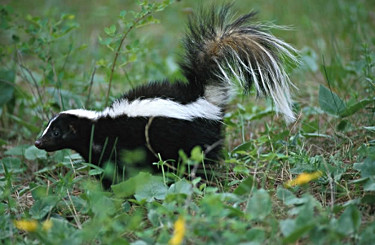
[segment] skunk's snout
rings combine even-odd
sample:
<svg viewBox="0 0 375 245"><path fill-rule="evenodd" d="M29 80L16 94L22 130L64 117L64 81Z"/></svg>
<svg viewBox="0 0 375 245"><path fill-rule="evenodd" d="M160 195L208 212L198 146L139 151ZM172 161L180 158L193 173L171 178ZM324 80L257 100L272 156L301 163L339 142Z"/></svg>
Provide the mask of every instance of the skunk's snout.
<svg viewBox="0 0 375 245"><path fill-rule="evenodd" d="M36 140L34 144L38 149L47 151L48 152L56 151L57 150L62 149L48 139L42 138L40 138Z"/></svg>
<svg viewBox="0 0 375 245"><path fill-rule="evenodd" d="M41 149L42 147L42 142L40 140L36 140L34 144L37 148Z"/></svg>

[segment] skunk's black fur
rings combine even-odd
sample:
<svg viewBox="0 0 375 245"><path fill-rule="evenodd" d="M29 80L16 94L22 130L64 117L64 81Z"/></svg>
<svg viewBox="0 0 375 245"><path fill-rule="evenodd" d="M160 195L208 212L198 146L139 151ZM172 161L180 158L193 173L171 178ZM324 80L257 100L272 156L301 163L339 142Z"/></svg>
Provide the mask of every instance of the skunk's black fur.
<svg viewBox="0 0 375 245"><path fill-rule="evenodd" d="M282 61L287 58L295 61L295 49L264 30L264 26L250 22L255 14L251 12L231 22L230 5L225 5L219 9L213 8L189 19L187 34L184 39L185 55L180 67L188 82L155 82L133 89L114 102L111 106L100 112L90 111L81 109L65 111L52 118L42 135L34 144L39 148L48 151L70 148L81 154L84 159L98 165L109 160L117 163L121 162L120 152L124 150L143 149L146 153L146 158L143 162L145 166L151 166L152 162L157 161L157 153L165 160L170 159L178 160L178 150L188 153L196 146L201 146L208 159L218 160L222 138L222 117L235 85L238 84L246 91L254 85L258 93L270 96L274 101L278 110L282 112L288 122L294 120L289 92L289 80L282 66Z"/></svg>

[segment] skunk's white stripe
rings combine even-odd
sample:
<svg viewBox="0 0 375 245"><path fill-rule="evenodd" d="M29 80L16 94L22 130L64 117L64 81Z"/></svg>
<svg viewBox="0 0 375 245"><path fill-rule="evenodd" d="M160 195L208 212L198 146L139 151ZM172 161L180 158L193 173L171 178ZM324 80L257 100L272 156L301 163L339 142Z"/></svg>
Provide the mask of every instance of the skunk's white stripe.
<svg viewBox="0 0 375 245"><path fill-rule="evenodd" d="M41 137L43 137L48 131L52 123L52 122L56 120L57 116L56 116L50 120L46 128L43 132Z"/></svg>
<svg viewBox="0 0 375 245"><path fill-rule="evenodd" d="M73 110L69 110L61 112L60 114L68 114L77 116L83 118L87 118L92 120L96 120L99 116L100 112L88 110L82 109L71 109Z"/></svg>
<svg viewBox="0 0 375 245"><path fill-rule="evenodd" d="M130 102L126 99L122 99L114 102L111 107L108 107L100 112L81 109L71 110L65 111L60 113L70 114L89 119L96 120L102 117L108 117L115 118L124 115L131 117L166 117L184 120L192 120L195 118L203 118L213 120L220 120L222 116L221 108L211 103L205 99L201 98L194 102L185 105L166 99L156 98L154 99L146 99L140 100L138 99Z"/></svg>

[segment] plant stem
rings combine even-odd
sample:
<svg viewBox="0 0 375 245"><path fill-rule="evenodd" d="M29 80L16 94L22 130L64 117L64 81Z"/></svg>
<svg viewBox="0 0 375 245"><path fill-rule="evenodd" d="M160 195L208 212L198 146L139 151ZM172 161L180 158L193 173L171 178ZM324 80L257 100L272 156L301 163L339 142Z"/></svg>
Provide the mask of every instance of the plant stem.
<svg viewBox="0 0 375 245"><path fill-rule="evenodd" d="M134 22L128 29L121 38L120 43L116 51L116 52L113 63L112 64L111 71L110 75L108 88L105 103L106 108L108 105L109 100L109 96L112 85L113 75L116 63L121 49L123 43L126 38L130 32L130 31L134 29L140 21L152 13L149 10L147 13L137 18Z"/></svg>

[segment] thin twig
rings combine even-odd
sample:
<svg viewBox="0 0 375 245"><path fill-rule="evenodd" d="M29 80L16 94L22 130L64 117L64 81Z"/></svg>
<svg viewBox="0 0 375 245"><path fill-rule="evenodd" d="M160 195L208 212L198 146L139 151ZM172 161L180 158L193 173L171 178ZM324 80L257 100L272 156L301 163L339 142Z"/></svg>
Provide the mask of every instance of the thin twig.
<svg viewBox="0 0 375 245"><path fill-rule="evenodd" d="M40 88L33 74L27 67L23 65L22 58L22 56L18 50L17 54L18 60L17 62L18 64L21 69L21 75L25 80L34 85L36 90L38 99L41 106L42 117L43 116L47 121L48 119L48 117L45 112L43 107L44 101L43 103L43 98L41 93ZM32 81L29 80L24 72L25 70L29 75L30 76ZM31 86L31 90L34 95L33 89Z"/></svg>
<svg viewBox="0 0 375 245"><path fill-rule="evenodd" d="M65 199L64 201L70 211L73 215L73 217L76 222L78 229L82 229L82 226L80 221L78 217L78 214L75 208L74 204L70 195L69 191L67 189L67 194L72 206L72 210L69 205Z"/></svg>
<svg viewBox="0 0 375 245"><path fill-rule="evenodd" d="M85 105L85 106L87 109L90 101L90 99L91 94L93 83L94 78L96 71L96 67L95 65L91 76L89 88L87 99Z"/></svg>
<svg viewBox="0 0 375 245"><path fill-rule="evenodd" d="M146 146L154 156L158 159L160 159L159 154L157 154L151 145L149 134L149 130L154 118L155 117L150 117L152 118L149 118L148 122L145 127L145 134ZM177 171L177 168L164 161L163 164L164 165L173 170L173 171Z"/></svg>
<svg viewBox="0 0 375 245"><path fill-rule="evenodd" d="M67 63L68 59L70 56L73 49L73 45L71 42L69 50L64 60L64 62L61 69L62 71L65 70L65 67Z"/></svg>
<svg viewBox="0 0 375 245"><path fill-rule="evenodd" d="M149 133L151 125L154 119L154 117L150 117L145 127L145 134L146 146L154 156L158 159L160 159L160 157L153 148L151 144L150 139ZM210 146L209 145L205 151L204 150L204 155L211 151L223 142L221 139ZM199 164L195 164L194 168L193 169L190 174L188 173L182 173L185 175L183 176L195 178L195 175L198 168ZM163 164L164 165L170 169L174 170L172 171L177 171L178 169L167 162L164 161ZM211 181L206 180L205 182L209 183Z"/></svg>
<svg viewBox="0 0 375 245"><path fill-rule="evenodd" d="M57 89L58 89L59 98L60 102L60 109L61 107L64 111L65 109L64 102L62 97L61 90L61 82L58 76L57 75L56 68L55 70L55 65L52 58L51 59L52 70L54 75L54 79L57 83L58 87Z"/></svg>
<svg viewBox="0 0 375 245"><path fill-rule="evenodd" d="M19 62L20 67L25 70L29 74L32 79L32 81L35 87L36 87L37 95L38 93L38 98L41 104L43 104L43 101L41 93L39 89L39 85L38 85L36 80L33 75L33 74L27 67L20 63Z"/></svg>
<svg viewBox="0 0 375 245"><path fill-rule="evenodd" d="M126 32L121 39L120 43L116 51L116 52L113 63L112 64L109 82L106 98L105 103L106 108L108 105L110 91L111 89L113 76L115 67L118 57L120 53L121 48L124 41L130 32L131 31L133 30L140 21L152 13L149 11L144 15L136 19Z"/></svg>
<svg viewBox="0 0 375 245"><path fill-rule="evenodd" d="M151 125L154 118L155 117L150 117L145 127L145 136L146 144L147 148L151 151L156 158L158 158L158 154L156 154L156 153L153 149L150 142L149 133L149 129Z"/></svg>

